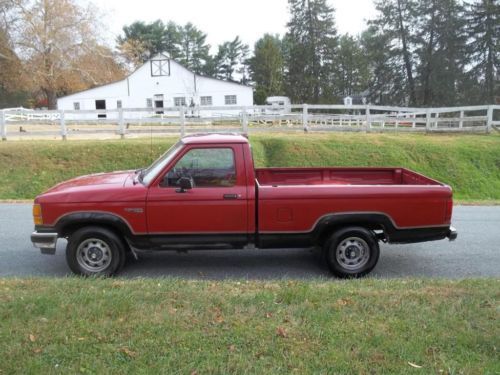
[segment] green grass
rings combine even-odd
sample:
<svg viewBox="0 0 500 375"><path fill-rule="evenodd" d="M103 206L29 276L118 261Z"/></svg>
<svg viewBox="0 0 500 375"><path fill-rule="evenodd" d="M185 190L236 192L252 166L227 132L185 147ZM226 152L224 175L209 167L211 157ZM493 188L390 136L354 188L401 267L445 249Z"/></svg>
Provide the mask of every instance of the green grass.
<svg viewBox="0 0 500 375"><path fill-rule="evenodd" d="M0 280L0 373L90 373L247 374L307 374L499 374L498 349L500 345L499 304L499 281L490 279L456 281L416 280L290 281L257 282L251 281L186 281L167 279L109 280L68 278L56 280L50 279Z"/></svg>
<svg viewBox="0 0 500 375"><path fill-rule="evenodd" d="M405 166L451 185L454 190L456 199L463 201L500 201L500 135L434 135L412 134L356 134L336 133L332 134L287 134L253 135L251 139L257 166ZM0 143L0 199L30 199L56 183L75 176L97 172L139 168L148 164L174 142L176 138L156 138L151 148L150 140L100 141L17 141Z"/></svg>

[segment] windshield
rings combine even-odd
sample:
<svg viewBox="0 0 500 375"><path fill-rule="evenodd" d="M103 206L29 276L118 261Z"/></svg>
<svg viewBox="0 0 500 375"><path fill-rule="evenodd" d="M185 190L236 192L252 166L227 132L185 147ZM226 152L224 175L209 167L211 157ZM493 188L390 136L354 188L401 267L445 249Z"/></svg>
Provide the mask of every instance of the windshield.
<svg viewBox="0 0 500 375"><path fill-rule="evenodd" d="M183 146L183 142L178 142L169 149L149 167L140 173L139 180L145 185L149 185L152 181L158 174L175 156L179 150Z"/></svg>

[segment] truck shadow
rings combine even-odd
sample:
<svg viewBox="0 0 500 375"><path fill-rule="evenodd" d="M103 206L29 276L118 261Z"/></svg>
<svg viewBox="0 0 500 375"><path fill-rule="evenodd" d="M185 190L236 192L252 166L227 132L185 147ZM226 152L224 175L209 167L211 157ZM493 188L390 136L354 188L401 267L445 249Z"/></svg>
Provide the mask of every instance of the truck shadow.
<svg viewBox="0 0 500 375"><path fill-rule="evenodd" d="M309 249L295 249L291 250L226 250L192 251L188 253L166 252L141 254L138 260L130 260L119 275L123 277L177 277L191 279L270 279L293 278L302 279L331 277L326 265L322 264L316 251Z"/></svg>

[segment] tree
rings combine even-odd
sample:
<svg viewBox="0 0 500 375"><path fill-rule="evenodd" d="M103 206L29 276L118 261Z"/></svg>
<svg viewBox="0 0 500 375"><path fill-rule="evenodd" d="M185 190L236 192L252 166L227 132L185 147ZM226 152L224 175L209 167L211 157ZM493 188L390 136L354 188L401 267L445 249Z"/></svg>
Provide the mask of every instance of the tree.
<svg viewBox="0 0 500 375"><path fill-rule="evenodd" d="M160 53L167 52L171 58L179 58L181 55L180 47L181 41L180 27L173 22L169 22L165 25L161 20L159 20L149 23L138 21L123 27L123 37L121 34L117 39L117 46L120 51L127 61L135 67L139 66L152 57Z"/></svg>
<svg viewBox="0 0 500 375"><path fill-rule="evenodd" d="M225 42L218 46L218 51L213 60L213 67L215 72L214 76L217 78L232 81L237 81L236 74L239 74L241 77L240 81L244 81L245 75L244 75L246 68L249 50L248 46L242 43L237 35L234 40Z"/></svg>
<svg viewBox="0 0 500 375"><path fill-rule="evenodd" d="M327 100L331 94L327 89L333 67L337 42L337 34L334 19L334 10L326 4L326 0L289 0L291 19L287 25L288 29L284 42L286 54L286 66L287 94L295 101L318 103L320 99Z"/></svg>
<svg viewBox="0 0 500 375"><path fill-rule="evenodd" d="M105 49L100 48L102 45L96 37L99 33L99 26L96 22L96 9L89 5L85 8L81 6L74 0L37 0L27 3L21 0L15 0L15 8L19 22L12 26L12 33L14 37L14 43L18 50L35 91L39 91L47 100L49 108L56 108L56 100L59 93L70 92L74 90L71 83L75 74L83 78L92 76L92 81L96 84L100 84L123 77L123 72L119 68L103 71L95 71L93 67L81 65L81 58L92 53L94 62L102 57L107 63L116 64L112 58Z"/></svg>
<svg viewBox="0 0 500 375"><path fill-rule="evenodd" d="M392 45L392 37L376 26L371 26L361 34L361 43L368 66L369 81L368 85L369 91L368 101L375 104L400 105L407 105L406 76L401 64L401 61L398 50Z"/></svg>
<svg viewBox="0 0 500 375"><path fill-rule="evenodd" d="M417 2L414 0L379 0L375 2L376 8L379 13L378 17L369 24L378 28L377 32L385 34L385 38L390 40L389 44L391 48L400 59L406 75L406 89L408 97L408 104L415 105L417 101L416 90L416 86L414 76L415 71L414 54L412 50L413 40L415 33L414 29L415 11Z"/></svg>
<svg viewBox="0 0 500 375"><path fill-rule="evenodd" d="M332 80L332 91L337 97L341 98L365 91L369 85L369 78L368 63L365 52L362 48L358 39L346 34L340 38L333 69Z"/></svg>
<svg viewBox="0 0 500 375"><path fill-rule="evenodd" d="M252 81L255 82L255 90L254 99L257 104L264 104L265 100L268 96L283 95L283 85L284 63L281 38L277 35L275 36L266 34L255 43L254 54L249 61L249 67Z"/></svg>
<svg viewBox="0 0 500 375"><path fill-rule="evenodd" d="M209 59L209 53L210 47L206 42L207 35L198 29L191 23L188 23L184 26L178 28L179 43L178 48L179 52L178 57L179 62L187 68L192 70L197 73L200 73L204 71L204 67Z"/></svg>
<svg viewBox="0 0 500 375"><path fill-rule="evenodd" d="M0 28L0 108L8 106L19 106L25 101L27 92L29 87L27 78L20 60L13 49L12 44L7 33L4 29Z"/></svg>
<svg viewBox="0 0 500 375"><path fill-rule="evenodd" d="M465 44L466 44L463 8L457 0L421 0L416 8L418 17L415 21L418 27L415 36L415 52L418 57L417 78L419 82L418 95L418 102L425 106L436 105L450 105L458 103L460 99L457 93L457 86L463 81L466 62Z"/></svg>
<svg viewBox="0 0 500 375"><path fill-rule="evenodd" d="M500 70L500 3L496 0L478 0L468 6L466 17L468 28L468 54L471 66L470 74L477 82L481 82L481 100L491 104L495 104L495 96L500 94L496 85L496 81L495 77Z"/></svg>

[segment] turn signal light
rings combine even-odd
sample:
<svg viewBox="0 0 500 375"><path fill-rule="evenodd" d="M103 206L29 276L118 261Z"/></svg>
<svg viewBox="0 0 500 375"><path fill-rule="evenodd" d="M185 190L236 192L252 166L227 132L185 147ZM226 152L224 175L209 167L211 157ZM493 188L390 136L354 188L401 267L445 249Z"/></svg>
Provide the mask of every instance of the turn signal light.
<svg viewBox="0 0 500 375"><path fill-rule="evenodd" d="M42 210L40 205L38 204L34 204L33 207L33 214L34 224L37 225L43 225Z"/></svg>

